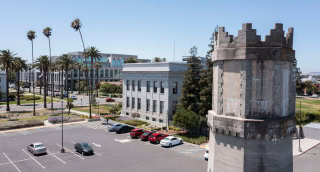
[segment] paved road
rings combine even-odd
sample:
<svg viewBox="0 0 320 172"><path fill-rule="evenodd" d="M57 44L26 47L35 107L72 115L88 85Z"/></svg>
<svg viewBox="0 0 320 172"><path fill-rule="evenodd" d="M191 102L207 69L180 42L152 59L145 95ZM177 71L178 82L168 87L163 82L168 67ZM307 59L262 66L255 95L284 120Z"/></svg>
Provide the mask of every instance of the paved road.
<svg viewBox="0 0 320 172"><path fill-rule="evenodd" d="M135 139L130 139L129 134L117 134L108 132L105 125L101 125L100 121L92 122L65 126L64 135L64 145L67 151L65 154L60 153L61 137L61 127L54 127L22 131L10 133L0 133L0 172L34 172L43 171L54 172L58 171L81 172L99 172L104 171L127 172L161 172L165 171L170 172L205 172L207 168L207 162L203 158L204 149L190 144L185 144L170 148L163 148L158 145L152 144ZM96 154L92 156L83 156L74 152L74 143L85 141L92 144ZM48 155L38 156L34 156L29 153L26 148L31 142L41 142L45 144L49 152Z"/></svg>
<svg viewBox="0 0 320 172"><path fill-rule="evenodd" d="M75 95L77 96L77 100L74 100L73 104L76 106L88 106L89 104L89 100L88 96L84 95ZM29 110L33 110L33 104L24 104L17 106L19 105L14 104L10 104L10 107L11 111ZM107 103L105 102L105 98L96 98L97 102L99 101L99 104L108 104L112 105L114 103ZM55 108L61 108L62 104L61 105L61 101L54 101L53 106ZM44 108L44 104L42 103L36 103L36 109L39 109ZM5 112L6 110L6 105L1 105L0 108L0 112ZM51 108L51 103L47 103L47 108ZM117 102L121 102L123 100L119 98L116 99ZM64 108L66 104L67 103L63 103ZM50 96L49 97L50 99Z"/></svg>
<svg viewBox="0 0 320 172"><path fill-rule="evenodd" d="M319 172L320 170L320 144L317 145L317 146L299 156L295 156L294 159L294 172Z"/></svg>

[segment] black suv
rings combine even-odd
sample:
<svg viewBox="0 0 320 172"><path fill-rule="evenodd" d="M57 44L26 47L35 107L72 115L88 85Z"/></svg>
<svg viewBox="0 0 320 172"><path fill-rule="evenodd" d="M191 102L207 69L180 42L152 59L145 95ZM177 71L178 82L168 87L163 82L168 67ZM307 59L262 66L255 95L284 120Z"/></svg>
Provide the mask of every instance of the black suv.
<svg viewBox="0 0 320 172"><path fill-rule="evenodd" d="M131 132L130 131L133 129L135 128L127 125L123 125L117 128L115 128L115 132L118 134Z"/></svg>

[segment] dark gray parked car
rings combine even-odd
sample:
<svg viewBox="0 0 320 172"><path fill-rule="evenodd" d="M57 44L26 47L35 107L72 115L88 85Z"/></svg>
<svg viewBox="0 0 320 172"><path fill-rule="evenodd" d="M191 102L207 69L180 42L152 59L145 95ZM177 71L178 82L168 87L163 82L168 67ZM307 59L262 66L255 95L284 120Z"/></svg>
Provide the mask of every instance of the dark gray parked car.
<svg viewBox="0 0 320 172"><path fill-rule="evenodd" d="M108 132L112 132L116 131L116 129L121 127L122 126L124 125L122 124L113 124L108 130L110 131Z"/></svg>
<svg viewBox="0 0 320 172"><path fill-rule="evenodd" d="M77 143L75 144L75 148L76 152L78 152L82 154L83 155L90 155L94 154L94 152L92 148L92 146L85 142L81 143Z"/></svg>

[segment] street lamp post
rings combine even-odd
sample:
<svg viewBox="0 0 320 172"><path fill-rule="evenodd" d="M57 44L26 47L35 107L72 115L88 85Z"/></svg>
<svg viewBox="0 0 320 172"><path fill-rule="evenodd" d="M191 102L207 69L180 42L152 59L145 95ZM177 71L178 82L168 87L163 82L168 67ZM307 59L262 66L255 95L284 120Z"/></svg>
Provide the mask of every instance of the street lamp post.
<svg viewBox="0 0 320 172"><path fill-rule="evenodd" d="M61 153L64 153L65 152L63 142L64 144L63 137L64 139L63 134L63 129L64 131L63 126L64 119L63 106L63 99L61 102L62 116L62 130L61 128L62 132L62 142Z"/></svg>
<svg viewBox="0 0 320 172"><path fill-rule="evenodd" d="M301 152L302 152L302 149L300 144L302 131L301 122L302 122L301 117L302 113L301 112L301 102L300 100L300 105L299 120L299 138L298 136L299 140L299 144L298 151Z"/></svg>
<svg viewBox="0 0 320 172"><path fill-rule="evenodd" d="M99 110L99 99L98 102L98 117L100 115Z"/></svg>

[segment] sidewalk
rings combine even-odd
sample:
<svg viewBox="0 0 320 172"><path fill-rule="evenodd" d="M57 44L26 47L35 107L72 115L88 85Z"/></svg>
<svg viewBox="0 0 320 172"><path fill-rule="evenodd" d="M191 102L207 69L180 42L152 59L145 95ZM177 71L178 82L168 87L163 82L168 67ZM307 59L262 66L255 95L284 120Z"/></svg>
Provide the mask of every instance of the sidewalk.
<svg viewBox="0 0 320 172"><path fill-rule="evenodd" d="M300 146L302 150L302 152L300 152L298 151L299 145L299 139L293 139L293 156L298 156L302 154L319 144L320 142L319 140L317 140L306 138L302 138L304 139L300 139Z"/></svg>
<svg viewBox="0 0 320 172"><path fill-rule="evenodd" d="M72 110L71 108L70 112L77 113L82 115L89 116L89 113L87 112L83 112L75 110ZM99 116L93 113L91 113L93 117L94 116Z"/></svg>

